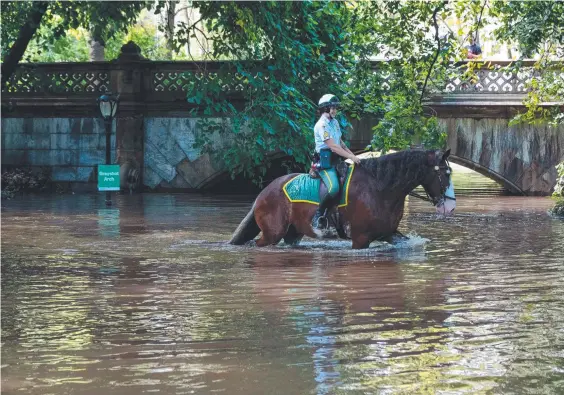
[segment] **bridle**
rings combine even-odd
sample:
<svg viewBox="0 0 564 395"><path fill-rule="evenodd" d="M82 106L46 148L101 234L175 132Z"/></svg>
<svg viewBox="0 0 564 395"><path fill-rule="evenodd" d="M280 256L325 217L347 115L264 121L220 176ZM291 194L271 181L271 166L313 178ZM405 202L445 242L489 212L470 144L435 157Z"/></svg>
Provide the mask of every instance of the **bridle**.
<svg viewBox="0 0 564 395"><path fill-rule="evenodd" d="M446 193L448 186L448 184L445 185L441 176L441 169L446 169L446 174L451 176L452 172L452 168L450 166L449 161L445 160L446 165L444 166L436 165L434 168L438 178L440 189L443 195L435 198L430 197L425 189L426 197L412 191L408 195L430 202L433 206L437 206L443 204L445 200L456 200L456 197L447 196Z"/></svg>

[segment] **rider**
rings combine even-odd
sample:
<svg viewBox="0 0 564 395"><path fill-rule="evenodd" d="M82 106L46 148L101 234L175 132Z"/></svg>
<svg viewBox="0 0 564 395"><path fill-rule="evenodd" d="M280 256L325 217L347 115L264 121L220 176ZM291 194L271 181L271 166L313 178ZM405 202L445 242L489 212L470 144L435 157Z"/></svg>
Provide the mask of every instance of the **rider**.
<svg viewBox="0 0 564 395"><path fill-rule="evenodd" d="M356 164L360 164L360 159L351 152L341 139L342 133L338 122L335 118L340 103L337 97L331 94L324 94L319 101L318 106L322 114L314 128L315 144L315 150L319 154L320 160L319 174L327 189L327 194L321 198L319 206L312 220L312 227L320 229L324 227L320 224L320 220L325 214L326 210L330 208L333 202L334 198L339 192L339 181L335 167L335 163L339 157L341 157L352 160Z"/></svg>

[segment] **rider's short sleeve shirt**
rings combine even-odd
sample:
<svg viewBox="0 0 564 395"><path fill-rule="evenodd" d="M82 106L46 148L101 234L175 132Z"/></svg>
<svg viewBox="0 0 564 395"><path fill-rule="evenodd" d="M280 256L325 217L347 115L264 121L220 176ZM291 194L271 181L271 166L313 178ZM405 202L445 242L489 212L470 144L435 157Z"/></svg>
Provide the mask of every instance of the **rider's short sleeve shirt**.
<svg viewBox="0 0 564 395"><path fill-rule="evenodd" d="M342 135L340 127L338 121L335 119L329 119L323 114L316 124L314 128L315 146L316 152L320 152L321 149L327 149L328 147L325 141L331 138L335 141L336 144L340 144L341 139Z"/></svg>

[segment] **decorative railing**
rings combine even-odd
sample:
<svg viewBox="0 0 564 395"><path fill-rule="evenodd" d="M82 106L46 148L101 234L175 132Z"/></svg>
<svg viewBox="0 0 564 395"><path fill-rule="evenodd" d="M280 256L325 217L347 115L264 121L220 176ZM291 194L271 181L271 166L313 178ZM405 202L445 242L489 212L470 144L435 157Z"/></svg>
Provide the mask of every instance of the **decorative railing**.
<svg viewBox="0 0 564 395"><path fill-rule="evenodd" d="M517 72L508 71L501 69L495 69L493 70L477 70L471 78L467 78L456 76L449 78L444 89L444 93L477 93L481 92L496 93L526 93L527 89L526 84L534 72L530 69Z"/></svg>
<svg viewBox="0 0 564 395"><path fill-rule="evenodd" d="M258 62L247 62L244 66L244 73L238 70L235 62L153 62L147 71L148 77L146 91L160 95L167 95L177 96L182 93L193 92L196 87L213 82L224 94L236 96L247 89L256 90L267 86L271 76L278 76L278 72L269 69L269 65ZM248 84L252 78L253 84Z"/></svg>
<svg viewBox="0 0 564 395"><path fill-rule="evenodd" d="M138 72L142 77L136 90L150 99L167 100L177 100L186 96L185 94L206 81L218 81L222 92L235 95L248 88L247 80L251 78L260 83L252 86L261 86L261 81L266 85L270 74L265 64L254 62L251 75L244 75L238 71L233 62L167 62L141 60L127 63L113 62L62 63L21 64L2 89L4 97L16 97L81 96L86 97L95 96L112 89L113 73ZM440 95L459 94L525 94L527 90L527 83L534 76L540 76L541 72L533 68L533 62L523 63L519 69L514 68L511 62L498 62L474 63L473 72L468 74L468 65L464 62L453 66L448 70L446 81L432 81L429 85L430 91ZM393 76L379 71L378 62L373 62L375 73L381 72L381 88L390 89L393 82ZM564 78L563 66L559 63L555 69Z"/></svg>
<svg viewBox="0 0 564 395"><path fill-rule="evenodd" d="M534 77L539 77L541 73L533 68L533 62L527 62L516 68L512 62L501 62L495 62L477 63L478 67L472 68L470 72L467 63L464 63L451 67L448 72L448 78L442 89L442 93L476 93L523 94L527 92L527 83Z"/></svg>
<svg viewBox="0 0 564 395"><path fill-rule="evenodd" d="M89 63L60 63L38 64L20 64L14 73L3 88L2 93L7 96L23 96L28 95L32 96L43 95L97 95L110 90L110 74L112 70L111 64L106 62L93 62Z"/></svg>
<svg viewBox="0 0 564 395"><path fill-rule="evenodd" d="M534 67L534 61L521 62L518 68L514 62L510 61L480 62L468 61L454 64L447 69L445 79L430 78L427 88L427 92L436 95L448 96L450 94L515 94L524 96L529 89L528 84L533 77L541 78L548 73L557 73L560 79L564 79L564 62L553 63L551 67L540 71ZM374 73L379 75L381 82L379 87L384 90L390 90L394 83L395 76L391 72L381 70L378 62L373 62Z"/></svg>
<svg viewBox="0 0 564 395"><path fill-rule="evenodd" d="M149 72L150 79L148 90L155 93L165 93L176 95L180 92L190 92L198 85L208 82L218 83L221 91L227 93L242 92L245 88L245 77L233 67L233 64L228 62L189 62L163 63L153 66ZM262 77L256 76L257 80Z"/></svg>

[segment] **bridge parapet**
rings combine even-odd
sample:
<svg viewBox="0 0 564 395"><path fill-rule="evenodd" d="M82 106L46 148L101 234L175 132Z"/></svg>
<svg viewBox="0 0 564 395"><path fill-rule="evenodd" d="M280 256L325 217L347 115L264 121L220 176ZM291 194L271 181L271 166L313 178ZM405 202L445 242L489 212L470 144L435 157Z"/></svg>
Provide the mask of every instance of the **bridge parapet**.
<svg viewBox="0 0 564 395"><path fill-rule="evenodd" d="M80 182L92 178L87 168L99 158L85 161L86 154L74 151L71 143L61 145L59 140L65 136L47 137L48 133L66 134L59 125L73 125L71 137L83 140L87 137L76 137L81 133L97 135L98 129L86 125L95 125L99 116L95 100L105 91L120 92L120 108L116 125L116 138L112 145L119 163L131 162L142 169L146 168L151 187L160 183L169 187L202 187L221 170L214 167L207 157L200 157L193 145L197 126L190 111L200 105L186 100L187 93L208 80L220 81L220 90L236 104L243 99L245 90L254 88L246 81L250 78L267 81L273 71L264 62L250 62L252 73L245 75L238 70L233 62L158 62L146 60L134 54L115 61L104 62L21 64L2 90L2 130L12 132L2 136L2 148L4 164L22 164L7 162L12 159L17 162L24 158L33 166L33 158L45 156L38 151L49 149L55 151L45 163L50 164L57 158L76 157L78 162L58 161L58 165L80 166L74 173ZM475 160L483 155L475 148L484 141L484 133L479 134L477 125L484 127L482 119L491 118L497 120L495 128L502 133L513 133L507 122L520 107L527 92L527 81L531 78L542 78L542 73L534 68L532 62L524 62L517 70L511 62L466 62L453 65L446 80L430 84L430 95L426 104L433 109L448 133L449 143L457 142L454 155L487 169L492 165ZM539 165L534 158L530 164L540 170L535 179L544 177L545 181L541 188L507 178L507 185L517 185L511 189L538 194L548 193L552 179L549 167L564 154L562 130L548 133L533 133L538 144L530 144L531 149L550 143L550 159ZM358 150L369 144L372 137L372 127L378 121L368 116L357 122L351 137L352 148ZM513 139L514 148L506 144L506 153L496 153L492 155L510 155L502 162L513 163L510 152L513 148L520 156L535 157L531 151L527 155L522 149L525 140ZM170 149L150 147L156 135L163 141L171 141ZM8 125L10 118L15 118L13 125L26 124L25 133L32 135L25 138L18 138L18 127ZM383 75L383 88L393 85L393 75ZM185 174L184 182L175 183L171 174ZM493 176L503 180L503 170L491 168ZM381 72L380 62L373 62L374 72ZM555 68L563 79L562 66L559 62ZM468 64L476 71L472 74L465 74ZM481 142L473 141L470 136L483 136ZM165 166L169 176L159 176ZM527 171L528 162L524 161L520 166ZM461 146L474 148L467 152L461 150ZM152 162L163 168L150 168ZM97 150L101 148L98 143L92 144ZM59 149L70 150L60 154ZM88 150L89 145L80 143Z"/></svg>
<svg viewBox="0 0 564 395"><path fill-rule="evenodd" d="M120 82L111 77L119 72L130 71L141 73L143 78L139 82L140 90L151 97L140 97L139 100L154 100L155 96L166 100L179 97L185 98L185 93L191 90L197 82L219 80L222 91L229 95L236 95L248 88L247 78L267 81L270 75L277 75L269 63L257 61L245 63L246 70L252 70L251 75L241 73L233 61L185 62L151 61L138 57L130 57L122 61L99 62L21 63L2 89L3 96L10 98L22 98L36 96L92 96L108 90L117 88ZM534 78L540 78L550 70L541 71L534 68L534 61L520 61L518 68L516 62L508 61L467 61L454 64L448 69L446 81L433 81L429 87L434 93L442 95L475 94L491 94L500 95L515 94L523 96L527 91L527 82ZM394 76L381 70L382 61L372 61L372 67L375 73L380 73L383 80L382 88L389 89L393 82ZM564 67L561 62L553 62L555 72L564 79ZM132 72L123 77L132 79Z"/></svg>

